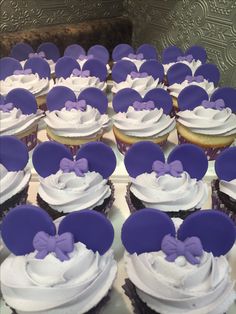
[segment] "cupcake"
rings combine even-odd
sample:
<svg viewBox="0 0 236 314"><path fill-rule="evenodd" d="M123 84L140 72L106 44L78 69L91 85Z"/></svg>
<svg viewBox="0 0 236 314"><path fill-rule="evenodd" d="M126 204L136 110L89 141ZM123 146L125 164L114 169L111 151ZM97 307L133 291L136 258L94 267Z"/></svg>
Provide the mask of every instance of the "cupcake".
<svg viewBox="0 0 236 314"><path fill-rule="evenodd" d="M231 270L226 255L234 245L235 239L235 226L228 216L215 210L205 210L190 215L182 224L176 234L173 222L165 213L152 209L145 209L130 216L125 222L122 229L121 238L126 251L124 257L126 270L128 277L124 286L125 293L130 298L136 314L173 314L177 313L200 314L221 314L226 312L234 302L236 298L236 294L234 290L234 283L230 275Z"/></svg>
<svg viewBox="0 0 236 314"><path fill-rule="evenodd" d="M29 157L27 147L20 141L16 137L10 136L0 136L0 187L1 185L0 194L0 222L5 214L12 208L19 204L23 204L26 202L29 184L31 173L30 167L27 166L28 161Z"/></svg>
<svg viewBox="0 0 236 314"><path fill-rule="evenodd" d="M38 123L40 119L43 115L43 112L39 109L37 109L37 103L34 95L27 90L22 88L17 88L11 90L8 94L5 99L1 96L0 101L0 136L7 135L13 135L23 142L27 146L28 150L32 150L37 144L37 135Z"/></svg>
<svg viewBox="0 0 236 314"><path fill-rule="evenodd" d="M113 86L111 90L114 95L121 90L125 88L131 88L139 92L142 97L150 90L156 88L161 88L165 90L167 89L163 82L164 77L164 73L163 66L155 60L151 60L144 62L138 70L135 64L130 61L126 60L120 60L113 66L112 71L112 78L114 82Z"/></svg>
<svg viewBox="0 0 236 314"><path fill-rule="evenodd" d="M188 86L181 91L178 98L179 111L177 113L178 116L176 126L180 145L181 143L192 143L203 148L209 160L214 160L219 153L233 143L236 137L236 105L235 101L236 97L236 89L230 88L219 88L213 93L209 101L209 96L205 90L198 86Z"/></svg>
<svg viewBox="0 0 236 314"><path fill-rule="evenodd" d="M234 222L236 225L236 147L230 147L222 152L221 154L217 156L215 163L215 170L218 178L212 181L212 207L221 211L225 212Z"/></svg>
<svg viewBox="0 0 236 314"><path fill-rule="evenodd" d="M208 186L202 179L207 171L208 167L208 161L203 151L195 145L185 144L175 147L169 155L165 163L165 157L159 146L149 142L141 142L133 145L126 154L124 161L126 169L130 177L130 182L127 186L126 200L131 213L147 207L158 209L168 214L171 218L175 217L183 219L193 212L202 209L208 198Z"/></svg>
<svg viewBox="0 0 236 314"><path fill-rule="evenodd" d="M95 59L87 60L81 68L80 64L76 60L70 57L64 56L57 61L55 68L55 73L56 77L55 86L65 86L73 90L77 97L80 93L80 92L89 87L97 88L104 92L106 91L107 85L106 81L107 73L106 66L100 61Z"/></svg>
<svg viewBox="0 0 236 314"><path fill-rule="evenodd" d="M88 142L100 141L103 135L110 128L110 119L106 113L108 106L108 101L106 95L101 90L92 87L83 90L77 98L74 92L66 86L56 86L47 94L47 108L45 122L47 126L47 135L49 139L63 144L70 148L74 155L80 146Z"/></svg>
<svg viewBox="0 0 236 314"><path fill-rule="evenodd" d="M1 287L3 298L8 306L16 313L64 314L68 313L85 314L83 313L97 314L107 299L117 272L117 266L111 247L114 237L114 230L111 223L102 215L96 212L85 210L73 213L61 219L58 228L44 210L35 206L26 205L14 208L5 218L2 225L2 238L12 254L1 264Z"/></svg>
<svg viewBox="0 0 236 314"><path fill-rule="evenodd" d="M123 154L135 143L146 140L163 146L166 142L169 134L175 127L175 119L170 117L169 115L172 109L172 100L169 94L164 90L159 88L151 90L143 97L136 91L127 87L126 89L121 90L113 97L113 107L116 113L113 117L114 124L113 126L113 130L119 151Z"/></svg>
<svg viewBox="0 0 236 314"><path fill-rule="evenodd" d="M83 145L74 158L68 149L64 146L60 144L52 142L44 142L35 149L32 159L34 167L39 176L40 183L37 198L38 205L46 210L54 219L72 212L84 209L92 209L102 213L107 214L111 208L114 201L114 187L109 178L114 171L116 166L116 158L111 148L102 143L90 143Z"/></svg>
<svg viewBox="0 0 236 314"><path fill-rule="evenodd" d="M23 70L19 61L15 59L7 57L3 57L5 58L0 59L0 65L1 69L0 78L0 94L5 96L13 89L18 88L22 88L26 89L32 93L36 98L37 104L40 109L45 110L45 106L46 95L55 83L50 78L50 68L47 62L43 59L39 57L33 57L27 60L25 64Z"/></svg>

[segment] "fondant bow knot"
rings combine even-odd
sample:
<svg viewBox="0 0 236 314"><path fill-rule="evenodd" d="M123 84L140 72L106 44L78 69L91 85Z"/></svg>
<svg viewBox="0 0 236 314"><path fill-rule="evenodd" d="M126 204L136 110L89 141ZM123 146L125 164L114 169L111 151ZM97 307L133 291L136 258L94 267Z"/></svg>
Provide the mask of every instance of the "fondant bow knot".
<svg viewBox="0 0 236 314"><path fill-rule="evenodd" d="M155 109L155 105L153 101L141 102L137 101L136 100L133 104L134 109L137 111L146 110L150 110Z"/></svg>
<svg viewBox="0 0 236 314"><path fill-rule="evenodd" d="M78 59L82 61L85 60L89 60L94 58L95 57L91 54L87 55L88 56L84 55L79 55Z"/></svg>
<svg viewBox="0 0 236 314"><path fill-rule="evenodd" d="M225 103L223 99L219 99L214 102L208 101L206 100L202 101L201 105L205 108L209 108L219 110L221 111L222 110L225 108Z"/></svg>
<svg viewBox="0 0 236 314"><path fill-rule="evenodd" d="M48 235L45 231L39 231L35 236L33 240L33 245L34 249L38 251L38 252L35 257L39 259L44 259L49 253L54 252L57 258L61 261L69 260L69 258L68 253L72 252L74 248L74 242L73 235L69 232L64 233L60 235L52 236Z"/></svg>
<svg viewBox="0 0 236 314"><path fill-rule="evenodd" d="M38 53L29 53L28 57L29 55L29 58L38 57L45 58L46 57L44 52L42 51Z"/></svg>
<svg viewBox="0 0 236 314"><path fill-rule="evenodd" d="M13 103L8 103L0 105L0 110L4 112L10 112L13 108L14 107Z"/></svg>
<svg viewBox="0 0 236 314"><path fill-rule="evenodd" d="M90 76L90 72L89 70L85 70L83 71L76 68L72 71L72 74L75 76L85 77L89 77Z"/></svg>
<svg viewBox="0 0 236 314"><path fill-rule="evenodd" d="M148 73L144 72L141 73L133 71L130 73L130 75L132 79L139 78L144 78L148 76Z"/></svg>
<svg viewBox="0 0 236 314"><path fill-rule="evenodd" d="M196 76L187 75L185 79L189 82L187 83L190 83L195 82L200 83L204 81L204 77L202 75Z"/></svg>
<svg viewBox="0 0 236 314"><path fill-rule="evenodd" d="M157 177L167 174L169 174L174 177L180 177L180 175L183 171L183 167L182 163L178 160L176 160L168 164L169 163L164 163L158 160L157 160L153 162L152 169L157 175Z"/></svg>
<svg viewBox="0 0 236 314"><path fill-rule="evenodd" d="M193 57L190 53L190 55L184 56L179 56L177 59L177 61L186 61L190 63L193 61Z"/></svg>
<svg viewBox="0 0 236 314"><path fill-rule="evenodd" d="M128 56L128 58L138 60L143 60L144 57L142 53L137 54L129 53Z"/></svg>
<svg viewBox="0 0 236 314"><path fill-rule="evenodd" d="M12 73L15 75L25 75L32 74L32 70L30 69L26 69L22 70L16 70Z"/></svg>
<svg viewBox="0 0 236 314"><path fill-rule="evenodd" d="M201 257L203 253L203 250L201 242L199 238L197 237L192 237L188 238L184 241L183 242L175 238L170 235L167 235L163 238L161 246L162 251L166 254L166 260L170 262L174 262L176 258L180 256L184 256L188 262L192 264L192 265L199 264L200 260L196 257Z"/></svg>
<svg viewBox="0 0 236 314"><path fill-rule="evenodd" d="M60 162L60 169L65 173L75 172L76 175L82 177L83 177L86 172L88 172L88 162L86 158L83 158L73 161L67 158L63 158Z"/></svg>
<svg viewBox="0 0 236 314"><path fill-rule="evenodd" d="M66 101L65 106L66 110L69 111L73 109L79 110L81 111L85 111L87 107L86 101L84 100L80 100L75 102L71 101L67 100L69 101Z"/></svg>

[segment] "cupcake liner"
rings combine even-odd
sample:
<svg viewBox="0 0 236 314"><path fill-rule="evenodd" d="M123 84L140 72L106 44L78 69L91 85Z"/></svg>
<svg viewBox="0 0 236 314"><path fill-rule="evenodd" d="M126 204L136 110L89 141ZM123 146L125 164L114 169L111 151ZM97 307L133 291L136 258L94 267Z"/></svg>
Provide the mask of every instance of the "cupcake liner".
<svg viewBox="0 0 236 314"><path fill-rule="evenodd" d="M46 95L44 95L36 97L36 101L38 106L38 109L41 109L43 111L47 111L46 99Z"/></svg>
<svg viewBox="0 0 236 314"><path fill-rule="evenodd" d="M37 138L38 126L36 125L27 132L27 134L25 133L20 134L15 136L20 140L27 146L28 150L29 151L33 149L37 144Z"/></svg>
<svg viewBox="0 0 236 314"><path fill-rule="evenodd" d="M108 179L108 183L110 187L111 191L111 195L107 198L104 200L103 204L99 205L92 209L93 210L97 211L105 215L106 216L108 216L109 212L111 209L115 199L114 196L114 187L113 183L109 180ZM37 194L37 203L39 206L40 207L47 211L50 216L51 216L53 220L55 220L68 214L66 213L60 212L50 207L50 205L41 198L39 194Z"/></svg>

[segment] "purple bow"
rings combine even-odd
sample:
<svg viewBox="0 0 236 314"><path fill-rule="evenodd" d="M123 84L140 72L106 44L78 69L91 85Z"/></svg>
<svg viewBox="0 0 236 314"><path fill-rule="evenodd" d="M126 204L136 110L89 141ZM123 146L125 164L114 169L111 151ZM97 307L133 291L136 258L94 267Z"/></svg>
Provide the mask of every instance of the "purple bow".
<svg viewBox="0 0 236 314"><path fill-rule="evenodd" d="M0 110L4 112L10 112L13 108L14 107L13 103L8 103L0 105Z"/></svg>
<svg viewBox="0 0 236 314"><path fill-rule="evenodd" d="M90 71L88 70L83 71L76 68L74 70L73 68L72 74L75 76L85 77L89 77L90 75Z"/></svg>
<svg viewBox="0 0 236 314"><path fill-rule="evenodd" d="M182 163L178 160L176 160L168 164L166 163L164 163L158 160L157 160L153 162L152 169L154 171L157 173L157 177L167 174L169 174L174 177L180 177L180 174L184 171Z"/></svg>
<svg viewBox="0 0 236 314"><path fill-rule="evenodd" d="M136 100L133 104L134 109L137 111L146 110L150 110L155 109L155 105L153 101L141 102L137 101Z"/></svg>
<svg viewBox="0 0 236 314"><path fill-rule="evenodd" d="M87 55L79 55L78 59L82 61L85 60L89 60L94 58L95 57L91 54L89 55L85 56Z"/></svg>
<svg viewBox="0 0 236 314"><path fill-rule="evenodd" d="M128 56L128 58L138 60L143 60L144 57L142 53L137 54L129 53Z"/></svg>
<svg viewBox="0 0 236 314"><path fill-rule="evenodd" d="M190 53L190 55L184 56L179 56L177 59L177 61L186 61L190 63L193 61L193 57Z"/></svg>
<svg viewBox="0 0 236 314"><path fill-rule="evenodd" d="M75 102L71 101L67 100L69 101L66 101L65 106L66 110L69 111L73 109L79 110L81 111L85 111L87 107L86 101L84 100L80 100Z"/></svg>
<svg viewBox="0 0 236 314"><path fill-rule="evenodd" d="M45 58L46 57L44 52L42 51L38 53L29 53L28 57L30 58L37 57Z"/></svg>
<svg viewBox="0 0 236 314"><path fill-rule="evenodd" d="M53 252L55 253L57 258L61 261L69 260L69 258L68 253L72 252L74 249L74 242L73 235L69 232L64 233L60 235L52 236L48 235L45 231L39 231L35 236L33 240L33 245L34 249L38 251L38 252L35 257L38 259L44 259L49 253Z"/></svg>
<svg viewBox="0 0 236 314"><path fill-rule="evenodd" d="M187 79L188 83L190 83L195 82L200 83L204 81L204 77L201 75L197 76L193 76L187 75L185 78L186 81Z"/></svg>
<svg viewBox="0 0 236 314"><path fill-rule="evenodd" d="M223 99L219 99L214 102L209 101L205 100L202 101L201 105L205 108L209 108L219 110L221 111L222 110L225 108L225 103Z"/></svg>
<svg viewBox="0 0 236 314"><path fill-rule="evenodd" d="M32 74L32 70L30 69L26 69L22 70L16 70L12 73L15 75L25 75Z"/></svg>
<svg viewBox="0 0 236 314"><path fill-rule="evenodd" d="M197 237L192 237L188 238L184 241L183 242L175 238L170 235L167 235L163 238L161 246L162 251L166 254L166 260L170 262L174 262L176 258L180 256L184 256L188 262L192 264L192 265L199 264L200 260L195 257L201 257L203 253L203 250L201 242L199 238Z"/></svg>
<svg viewBox="0 0 236 314"><path fill-rule="evenodd" d="M131 71L130 75L132 79L139 78L144 78L148 76L148 73L144 72L140 73L139 72Z"/></svg>
<svg viewBox="0 0 236 314"><path fill-rule="evenodd" d="M82 177L84 176L84 173L88 172L88 162L86 158L83 158L73 161L69 159L65 158L63 158L60 162L60 169L65 173L75 172L76 175Z"/></svg>

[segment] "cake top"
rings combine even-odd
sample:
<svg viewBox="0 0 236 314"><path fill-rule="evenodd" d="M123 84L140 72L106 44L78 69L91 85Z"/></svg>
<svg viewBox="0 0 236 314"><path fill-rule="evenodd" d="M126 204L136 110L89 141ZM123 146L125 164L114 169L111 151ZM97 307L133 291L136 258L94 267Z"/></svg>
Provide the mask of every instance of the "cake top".
<svg viewBox="0 0 236 314"><path fill-rule="evenodd" d="M173 63L171 62L185 61L190 62L194 60L200 60L202 64L206 63L207 58L207 54L205 49L201 46L194 45L189 48L185 51L185 53L178 47L174 46L170 46L164 49L162 53L162 63L164 64Z"/></svg>
<svg viewBox="0 0 236 314"><path fill-rule="evenodd" d="M125 57L132 59L141 60L149 60L153 59L157 61L158 57L157 51L155 47L149 44L144 44L138 47L135 55L135 51L130 45L126 44L118 44L113 50L112 54L112 58L114 61L118 61Z"/></svg>
<svg viewBox="0 0 236 314"><path fill-rule="evenodd" d="M217 157L215 161L215 170L217 175L220 180L230 181L236 179L236 147L231 147L222 151Z"/></svg>

